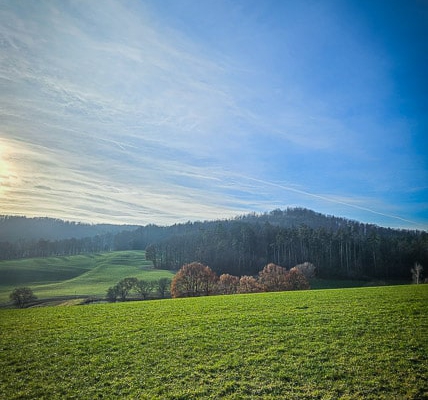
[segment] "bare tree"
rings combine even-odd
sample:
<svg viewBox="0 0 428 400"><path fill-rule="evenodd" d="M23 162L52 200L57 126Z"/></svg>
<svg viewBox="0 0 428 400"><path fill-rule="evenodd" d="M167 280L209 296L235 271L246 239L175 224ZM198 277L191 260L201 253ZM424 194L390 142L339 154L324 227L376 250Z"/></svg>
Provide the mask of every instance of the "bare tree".
<svg viewBox="0 0 428 400"><path fill-rule="evenodd" d="M254 277L250 276L242 276L240 279L238 289L238 293L253 293L260 292L264 289L262 287Z"/></svg>
<svg viewBox="0 0 428 400"><path fill-rule="evenodd" d="M157 260L156 247L153 245L149 245L148 247L147 245L145 256L147 260L152 261L155 268L157 267Z"/></svg>
<svg viewBox="0 0 428 400"><path fill-rule="evenodd" d="M304 274L298 269L295 267L290 270L285 279L286 283L286 290L305 290L310 289L310 286L308 281Z"/></svg>
<svg viewBox="0 0 428 400"><path fill-rule="evenodd" d="M207 266L198 262L192 262L192 263L183 265L174 277L171 284L171 293L172 297L191 297L211 294L217 281L217 275Z"/></svg>
<svg viewBox="0 0 428 400"><path fill-rule="evenodd" d="M171 284L171 280L168 278L160 278L156 283L156 288L161 298L164 298Z"/></svg>
<svg viewBox="0 0 428 400"><path fill-rule="evenodd" d="M154 286L152 281L140 280L136 280L134 288L137 294L144 300L146 300L149 295L152 291Z"/></svg>
<svg viewBox="0 0 428 400"><path fill-rule="evenodd" d="M423 269L422 265L418 263L415 263L414 267L411 270L413 283L418 284L420 283L422 277L422 273Z"/></svg>
<svg viewBox="0 0 428 400"><path fill-rule="evenodd" d="M116 302L118 295L118 289L117 284L116 286L110 287L108 288L107 292L107 296L106 296L108 301L111 302Z"/></svg>
<svg viewBox="0 0 428 400"><path fill-rule="evenodd" d="M315 267L312 263L308 262L303 262L305 263L299 264L292 268L296 269L304 275L307 280L309 280L315 277L316 268Z"/></svg>
<svg viewBox="0 0 428 400"><path fill-rule="evenodd" d="M286 284L285 279L287 275L286 269L276 264L271 263L266 265L263 270L259 274L259 283L263 286L265 291L279 291L286 290Z"/></svg>
<svg viewBox="0 0 428 400"><path fill-rule="evenodd" d="M128 277L130 278L125 278L123 279L119 282L118 283L115 288L116 288L118 297L123 301L125 301L127 297L131 290L135 288L138 281L138 279L134 277Z"/></svg>
<svg viewBox="0 0 428 400"><path fill-rule="evenodd" d="M218 292L221 294L233 294L237 293L240 280L240 278L239 277L228 274L223 274L219 276L218 287Z"/></svg>
<svg viewBox="0 0 428 400"><path fill-rule="evenodd" d="M9 296L13 303L19 307L22 308L31 301L36 299L37 298L33 293L32 289L31 289L27 287L20 287L14 289Z"/></svg>

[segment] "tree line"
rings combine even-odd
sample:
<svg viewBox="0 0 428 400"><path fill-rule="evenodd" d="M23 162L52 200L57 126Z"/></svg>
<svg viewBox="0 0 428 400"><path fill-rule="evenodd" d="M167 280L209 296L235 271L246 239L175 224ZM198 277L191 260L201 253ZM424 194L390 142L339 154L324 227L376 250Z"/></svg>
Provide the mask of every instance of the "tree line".
<svg viewBox="0 0 428 400"><path fill-rule="evenodd" d="M169 292L171 280L167 278L161 278L156 281L140 280L135 277L129 277L121 280L115 285L109 288L106 297L109 302L124 301L131 299L147 300L149 298L165 298Z"/></svg>
<svg viewBox="0 0 428 400"><path fill-rule="evenodd" d="M242 221L223 221L200 231L172 237L147 247L147 258L153 260L158 268L177 269L182 265L196 259L210 266L217 274L226 273L237 275L252 275L257 273L261 266L271 262L288 268L308 260L317 267L318 276L323 278L370 279L374 278L391 279L409 279L409 272L416 261L425 266L428 262L428 233L419 231L401 231L351 223L329 230L323 227L315 228L305 225L287 228L269 223L249 223Z"/></svg>
<svg viewBox="0 0 428 400"><path fill-rule="evenodd" d="M263 266L272 263L288 268L309 260L317 267L318 276L325 278L369 279L373 278L392 279L409 279L409 272L415 262L428 265L428 233L424 231L400 230L375 226L332 216L327 216L303 208L289 208L285 210L274 210L268 213L258 214L253 213L226 220L191 222L164 227L152 225L79 239L74 238L53 241L44 239L10 242L0 242L0 259L12 259L34 257L61 256L119 250L146 250L148 259L152 260L156 267L177 271L182 265L197 260L211 267L216 274L227 273L238 276L257 274Z"/></svg>
<svg viewBox="0 0 428 400"><path fill-rule="evenodd" d="M172 227L159 227L155 225L149 225L132 230L126 229L116 233L110 232L93 236L83 237L78 238L74 237L65 239L55 240L49 240L44 237L37 239L25 239L0 241L0 260L8 260L26 258L58 256L66 256L113 251L128 250L144 250L149 243L160 241L170 237L174 235L177 230Z"/></svg>
<svg viewBox="0 0 428 400"><path fill-rule="evenodd" d="M133 300L146 300L150 298L166 298L170 294L172 298L205 296L214 295L226 295L265 292L299 290L310 290L310 280L316 276L316 268L312 263L306 262L295 266L289 270L273 263L269 263L255 276L236 276L225 273L219 276L209 267L199 262L192 262L181 267L172 280L164 278L154 281L140 280L134 277L124 278L107 290L106 299L110 302ZM10 294L10 299L17 307L22 308L37 299L30 287L17 287ZM423 268L418 262L411 270L414 285L421 283Z"/></svg>
<svg viewBox="0 0 428 400"><path fill-rule="evenodd" d="M115 234L127 230L134 230L139 227L135 225L92 224L79 222L67 221L55 218L41 217L30 218L22 216L14 216L0 215L0 242L7 241L12 243L20 241L36 241L41 238L51 241L75 238L78 239L92 237L109 233Z"/></svg>
<svg viewBox="0 0 428 400"><path fill-rule="evenodd" d="M296 290L305 290L310 288L309 279L313 277L315 272L315 268L312 264L307 262L296 266L288 270L285 268L272 263L268 264L259 272L257 276L234 276L226 273L219 276L209 267L199 262L194 262L184 265L180 268L174 277L171 284L171 294L173 298L182 297L188 297L207 296L215 294L224 294L222 295L249 293Z"/></svg>

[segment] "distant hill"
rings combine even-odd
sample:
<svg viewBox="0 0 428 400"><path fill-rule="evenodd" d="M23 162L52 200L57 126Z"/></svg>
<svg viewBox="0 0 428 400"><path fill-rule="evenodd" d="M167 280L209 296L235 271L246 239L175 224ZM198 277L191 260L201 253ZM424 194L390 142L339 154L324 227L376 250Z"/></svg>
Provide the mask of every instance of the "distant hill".
<svg viewBox="0 0 428 400"><path fill-rule="evenodd" d="M252 213L235 218L244 222L255 223L268 223L285 228L289 228L298 227L304 225L311 228L322 228L335 231L345 226L367 226L375 226L371 224L366 224L340 217L322 214L309 209L298 207L293 208L288 208L283 210L277 209L261 214Z"/></svg>
<svg viewBox="0 0 428 400"><path fill-rule="evenodd" d="M41 218L30 218L19 216L3 216L0 216L0 242L8 242L13 243L22 240L27 241L43 239L51 241L75 238L78 239L102 235L109 233L114 234L126 230L134 230L138 226L124 225L100 224L89 224L65 221L58 219L49 218L45 217Z"/></svg>
<svg viewBox="0 0 428 400"><path fill-rule="evenodd" d="M289 268L307 261L315 264L319 276L325 278L356 279L411 279L410 269L418 262L428 270L428 232L386 228L338 217L325 215L303 208L289 208L261 214L252 213L231 219L177 224L165 227L153 225L141 226L93 225L73 223L45 218L30 219L19 217L4 217L0 222L0 260L36 257L63 256L111 251L132 250L147 250L147 257L158 267L169 270L176 270L186 263L197 261L207 264L218 274L225 273L236 275L254 275L270 262Z"/></svg>

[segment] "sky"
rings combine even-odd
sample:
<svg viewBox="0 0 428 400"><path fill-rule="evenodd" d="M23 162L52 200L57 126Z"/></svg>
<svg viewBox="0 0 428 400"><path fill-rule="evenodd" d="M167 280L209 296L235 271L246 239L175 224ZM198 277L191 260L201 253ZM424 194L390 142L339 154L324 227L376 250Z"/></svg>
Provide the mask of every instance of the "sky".
<svg viewBox="0 0 428 400"><path fill-rule="evenodd" d="M260 213L290 207L304 207L323 213L388 227L428 230L428 2L424 0L133 0L125 1L55 0L0 0L0 214L50 217L92 223L168 225L188 221L222 219L253 212Z"/></svg>

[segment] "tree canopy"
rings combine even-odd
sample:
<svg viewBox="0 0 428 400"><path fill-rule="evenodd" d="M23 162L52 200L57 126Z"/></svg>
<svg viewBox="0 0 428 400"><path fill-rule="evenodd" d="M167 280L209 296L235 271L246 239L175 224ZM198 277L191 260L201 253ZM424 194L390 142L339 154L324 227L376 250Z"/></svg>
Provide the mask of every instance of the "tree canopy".
<svg viewBox="0 0 428 400"><path fill-rule="evenodd" d="M34 294L31 288L27 287L20 287L14 289L9 296L11 301L16 305L21 308L25 307L25 305L26 305L32 301L37 299L37 298Z"/></svg>
<svg viewBox="0 0 428 400"><path fill-rule="evenodd" d="M217 278L214 272L207 266L198 262L194 262L183 265L173 278L171 285L171 293L173 297L190 297L206 295L206 296L212 293L214 285L216 282Z"/></svg>
<svg viewBox="0 0 428 400"><path fill-rule="evenodd" d="M171 285L171 291L172 297L183 297L206 296L213 294L222 294L226 295L240 293L254 293L266 291L304 290L310 288L309 283L305 276L296 266L289 271L282 267L271 263L265 266L260 272L257 277L244 275L239 277L228 274L223 274L219 277L207 266L198 262L191 262L193 263L183 265L173 278Z"/></svg>

